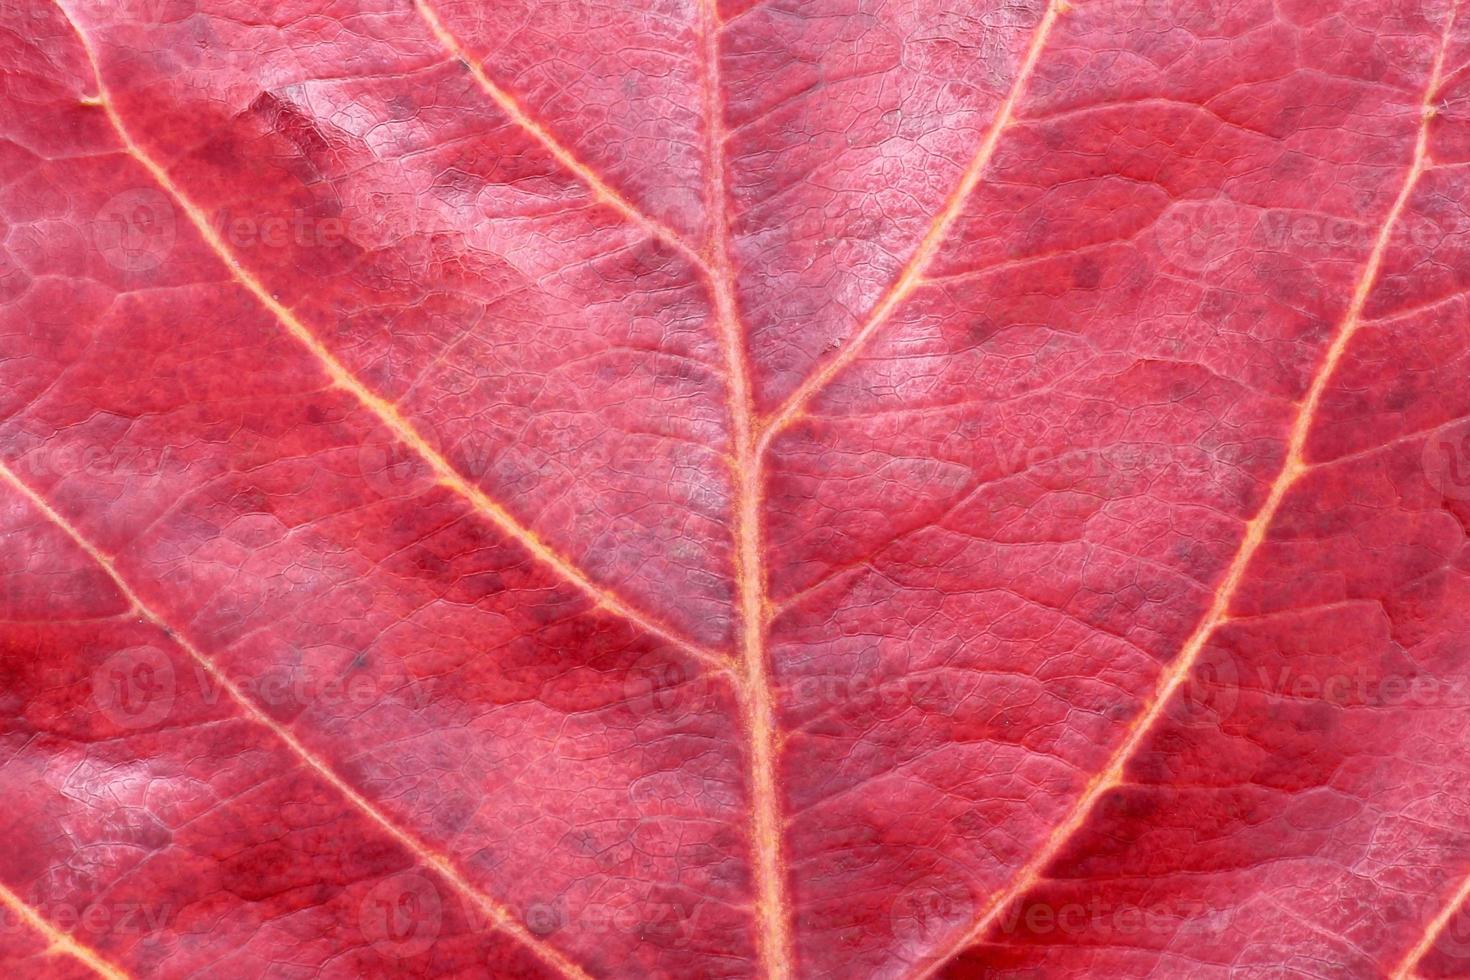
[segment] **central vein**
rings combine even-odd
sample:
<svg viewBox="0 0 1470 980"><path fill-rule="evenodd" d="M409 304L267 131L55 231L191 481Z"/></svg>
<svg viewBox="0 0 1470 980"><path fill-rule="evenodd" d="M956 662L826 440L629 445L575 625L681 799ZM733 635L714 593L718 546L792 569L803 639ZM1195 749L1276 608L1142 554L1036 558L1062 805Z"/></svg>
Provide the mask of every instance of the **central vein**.
<svg viewBox="0 0 1470 980"><path fill-rule="evenodd" d="M757 943L763 972L770 979L790 974L790 944L777 773L777 726L767 667L765 635L765 576L761 543L762 454L757 439L749 366L734 291L734 276L728 252L729 230L727 205L724 114L719 59L719 20L712 0L703 0L701 14L704 107L707 133L708 264L710 285L725 358L733 446L734 558L742 668L737 690L749 743L752 865L754 870Z"/></svg>

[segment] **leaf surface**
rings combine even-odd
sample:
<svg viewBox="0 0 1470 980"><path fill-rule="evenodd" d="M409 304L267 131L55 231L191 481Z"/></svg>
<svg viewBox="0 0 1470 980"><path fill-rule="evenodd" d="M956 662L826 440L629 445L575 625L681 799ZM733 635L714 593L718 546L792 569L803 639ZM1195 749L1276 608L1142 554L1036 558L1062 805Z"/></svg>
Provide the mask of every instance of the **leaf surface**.
<svg viewBox="0 0 1470 980"><path fill-rule="evenodd" d="M1470 975L1470 770L1470 428L1470 182L1470 18L1451 0L772 0L758 3L24 1L0 9L0 528L0 775L2 964L19 976L1225 977Z"/></svg>

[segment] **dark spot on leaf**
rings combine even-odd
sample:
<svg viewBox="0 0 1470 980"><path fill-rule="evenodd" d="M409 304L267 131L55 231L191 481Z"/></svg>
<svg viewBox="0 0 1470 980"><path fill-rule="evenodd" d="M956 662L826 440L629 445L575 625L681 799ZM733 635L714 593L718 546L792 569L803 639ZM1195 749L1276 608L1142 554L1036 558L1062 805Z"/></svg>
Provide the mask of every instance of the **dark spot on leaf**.
<svg viewBox="0 0 1470 980"><path fill-rule="evenodd" d="M1097 287L1101 279L1102 271L1100 264L1094 259L1088 258L1078 262L1074 268L1072 274L1073 285L1084 290L1091 290Z"/></svg>

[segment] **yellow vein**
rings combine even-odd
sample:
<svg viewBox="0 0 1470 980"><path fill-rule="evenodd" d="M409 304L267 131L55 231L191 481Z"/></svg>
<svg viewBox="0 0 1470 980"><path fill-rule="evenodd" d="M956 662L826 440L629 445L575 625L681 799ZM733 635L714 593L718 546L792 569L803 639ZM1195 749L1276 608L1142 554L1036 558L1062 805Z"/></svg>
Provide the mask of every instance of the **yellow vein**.
<svg viewBox="0 0 1470 980"><path fill-rule="evenodd" d="M499 927L567 976L585 979L588 974L526 930L509 910L494 901L463 877L447 857L432 850L390 820L378 808L349 785L289 731L264 712L224 673L184 636L144 602L118 570L114 562L61 515L41 495L18 478L9 467L0 462L0 479L21 494L101 567L130 604L131 611L170 636L253 721L270 730L313 772L334 787L342 796L418 858L425 865L437 871L459 891L493 918Z"/></svg>
<svg viewBox="0 0 1470 980"><path fill-rule="evenodd" d="M1416 970L1419 963L1431 949L1450 920L1464 905L1470 897L1470 876L1467 876L1460 884L1456 891L1426 928L1419 940L1402 959L1390 975L1394 980L1405 980L1417 976Z"/></svg>
<svg viewBox="0 0 1470 980"><path fill-rule="evenodd" d="M126 150L170 196L237 282L252 294L322 366L334 385L350 393L391 430L398 440L416 452L432 468L440 483L464 497L484 516L543 563L588 595L599 606L723 672L729 672L731 658L691 642L633 607L610 590L600 586L521 523L481 489L464 478L438 451L431 447L393 405L370 390L347 369L290 309L278 301L254 275L244 268L205 215L174 182L167 172L135 142L112 102L87 37L73 25L90 59L98 91L95 104L103 108Z"/></svg>
<svg viewBox="0 0 1470 980"><path fill-rule="evenodd" d="M609 185L590 167L565 146L519 104L513 96L488 77L482 61L472 58L461 43L444 25L433 6L425 0L415 0L415 8L445 49L466 66L478 84L513 122L544 146L555 159L585 183L599 200L619 211L623 216L649 234L674 248L705 272L709 271L702 256L675 231L648 214Z"/></svg>
<svg viewBox="0 0 1470 980"><path fill-rule="evenodd" d="M1453 7L1430 74L1412 159L1396 199L1386 215L1342 319L1303 400L1291 428L1283 467L1275 478L1263 506L1250 523L1206 614L1187 640L1173 663L1162 672L1148 703L1104 768L1087 786L1065 818L1005 888L991 897L983 914L967 932L941 954L919 975L928 977L948 959L980 939L1002 911L1040 879L1048 865L1086 821L1101 798L1122 783L1125 768L1188 675L1215 629L1229 621L1229 605L1251 560L1263 541L1288 491L1311 466L1302 458L1316 413L1340 361L1360 325L1362 312L1377 280L1394 229L1424 171L1431 165L1428 149L1434 99L1437 93L1454 18Z"/></svg>
<svg viewBox="0 0 1470 980"><path fill-rule="evenodd" d="M70 935L51 924L7 887L0 883L0 903L9 908L49 942L48 954L63 953L81 962L98 974L111 980L129 980L129 975L104 959L90 948L79 943Z"/></svg>
<svg viewBox="0 0 1470 980"><path fill-rule="evenodd" d="M838 354L806 379L773 414L762 433L761 448L799 416L807 403L853 361L887 319L923 281L924 273L959 217L968 198L979 184L1016 109L1058 17L1071 9L1068 0L1051 0L1034 32L1029 46L1006 98L999 108L978 148L944 206L933 220L919 246L864 322Z"/></svg>
<svg viewBox="0 0 1470 980"><path fill-rule="evenodd" d="M1449 922L1470 899L1470 876L1466 876L1437 914L1428 925L1416 943L1405 955L1391 973L1393 980L1406 980L1417 975L1418 964L1431 949ZM1435 101L1436 89L1443 67L1445 52L1443 47L1436 61L1433 78L1426 101L1426 126L1431 117L1429 107ZM1451 5L1446 32L1447 40L1450 35L1458 9L1458 0ZM1425 141L1425 134L1421 132L1421 146Z"/></svg>
<svg viewBox="0 0 1470 980"><path fill-rule="evenodd" d="M767 671L765 585L761 530L763 471L755 430L749 364L734 291L735 276L728 252L729 237L723 92L720 74L719 20L714 0L703 0L700 4L704 108L707 138L708 206L711 217L710 246L710 281L727 364L728 397L735 454L732 471L735 487L735 567L744 673L738 689L749 746L751 774L751 840L756 896L757 942L764 977L787 977L791 971L790 909L786 897L777 756L778 748L776 715Z"/></svg>

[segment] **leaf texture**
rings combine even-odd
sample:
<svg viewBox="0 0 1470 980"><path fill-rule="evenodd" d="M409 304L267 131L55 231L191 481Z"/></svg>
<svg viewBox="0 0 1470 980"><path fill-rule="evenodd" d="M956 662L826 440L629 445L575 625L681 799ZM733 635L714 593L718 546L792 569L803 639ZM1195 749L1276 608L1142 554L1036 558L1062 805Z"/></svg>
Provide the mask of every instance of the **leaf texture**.
<svg viewBox="0 0 1470 980"><path fill-rule="evenodd" d="M565 0L314 0L18 0L0 7L0 624L0 966L22 977L1470 977L1470 386L1470 15L1453 0Z"/></svg>

